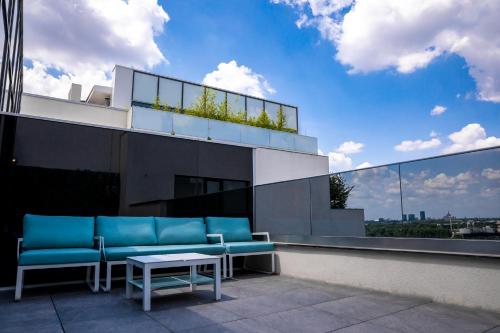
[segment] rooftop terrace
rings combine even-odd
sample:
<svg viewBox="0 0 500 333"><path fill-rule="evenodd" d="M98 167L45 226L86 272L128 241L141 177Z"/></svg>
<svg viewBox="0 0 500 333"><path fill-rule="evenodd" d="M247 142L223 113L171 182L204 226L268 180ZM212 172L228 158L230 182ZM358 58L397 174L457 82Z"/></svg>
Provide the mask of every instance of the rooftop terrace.
<svg viewBox="0 0 500 333"><path fill-rule="evenodd" d="M201 287L192 293L174 289L158 291L152 301L151 313L143 313L139 294L132 300L125 299L124 286L117 283L111 293L91 294L85 286L73 286L27 289L22 302L14 303L12 292L0 293L0 312L1 332L145 332L341 332L500 332L500 315L492 313L439 304L423 298L405 297L336 285L313 282L281 276L253 275L239 275L238 280L227 280L223 284L221 301L215 303L210 288Z"/></svg>

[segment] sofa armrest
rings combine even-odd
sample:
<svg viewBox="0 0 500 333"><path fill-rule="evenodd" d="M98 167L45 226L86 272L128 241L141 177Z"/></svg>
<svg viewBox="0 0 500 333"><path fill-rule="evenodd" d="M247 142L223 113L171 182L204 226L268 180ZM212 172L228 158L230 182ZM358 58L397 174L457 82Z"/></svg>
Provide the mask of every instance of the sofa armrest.
<svg viewBox="0 0 500 333"><path fill-rule="evenodd" d="M269 232L254 232L253 234L252 232L252 236L266 236L267 240L267 242L270 242L270 239Z"/></svg>
<svg viewBox="0 0 500 333"><path fill-rule="evenodd" d="M212 237L218 237L220 240L221 245L225 245L224 244L223 234L207 234L207 236L206 234L207 238Z"/></svg>
<svg viewBox="0 0 500 333"><path fill-rule="evenodd" d="M17 245L17 260L19 261L20 252L21 248L21 243L23 242L23 238L18 238Z"/></svg>

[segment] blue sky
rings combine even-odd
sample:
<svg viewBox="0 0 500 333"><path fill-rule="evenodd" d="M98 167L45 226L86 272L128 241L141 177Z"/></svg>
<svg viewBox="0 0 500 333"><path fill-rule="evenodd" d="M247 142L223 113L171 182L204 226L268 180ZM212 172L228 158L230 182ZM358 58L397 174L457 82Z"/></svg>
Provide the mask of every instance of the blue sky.
<svg viewBox="0 0 500 333"><path fill-rule="evenodd" d="M118 63L198 82L206 81L209 73L217 72L218 66L234 60L238 66L245 66L265 97L300 107L300 133L318 137L320 151L329 154L332 170L352 169L364 162L375 165L500 144L500 61L491 56L500 52L500 34L494 15L499 3L493 0L471 8L467 1L420 1L413 4L409 13L405 4L392 0L383 0L376 2L341 0L247 0L229 1L211 0L129 1L113 0L97 6L93 1L80 0L73 3L58 0L53 2L34 1L26 10L25 42L26 46L25 90L57 96L62 96L71 82L78 81L88 86L92 83L109 84L112 64ZM226 77L221 84L227 89L239 90L238 77ZM60 34L60 17L66 17L68 34ZM52 30L52 40L44 42L38 32L47 34L47 30ZM431 110L436 106L442 106L443 114L432 116ZM454 19L456 12L463 12L467 22ZM269 84L275 92L265 88L264 83ZM82 38L77 42L67 36ZM425 11L432 8L432 16Z"/></svg>

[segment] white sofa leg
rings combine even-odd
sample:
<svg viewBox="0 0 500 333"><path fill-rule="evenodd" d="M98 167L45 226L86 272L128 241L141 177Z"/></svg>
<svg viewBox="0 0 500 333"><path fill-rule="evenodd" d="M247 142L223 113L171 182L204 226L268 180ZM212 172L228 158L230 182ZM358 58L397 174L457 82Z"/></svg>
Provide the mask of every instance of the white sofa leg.
<svg viewBox="0 0 500 333"><path fill-rule="evenodd" d="M15 294L15 300L17 301L21 300L22 294L23 285L24 281L24 270L22 266L18 266L17 271L16 285Z"/></svg>
<svg viewBox="0 0 500 333"><path fill-rule="evenodd" d="M94 272L94 286L93 290L96 294L99 290L100 276L100 263L98 263L95 265Z"/></svg>
<svg viewBox="0 0 500 333"><path fill-rule="evenodd" d="M226 279L227 277L227 260L226 255L223 255L222 259L223 275L223 279Z"/></svg>
<svg viewBox="0 0 500 333"><path fill-rule="evenodd" d="M230 254L228 257L229 261L229 277L232 278L233 276L233 258Z"/></svg>
<svg viewBox="0 0 500 333"><path fill-rule="evenodd" d="M105 291L108 292L111 290L111 276L112 266L110 262L105 263L107 264L106 285Z"/></svg>

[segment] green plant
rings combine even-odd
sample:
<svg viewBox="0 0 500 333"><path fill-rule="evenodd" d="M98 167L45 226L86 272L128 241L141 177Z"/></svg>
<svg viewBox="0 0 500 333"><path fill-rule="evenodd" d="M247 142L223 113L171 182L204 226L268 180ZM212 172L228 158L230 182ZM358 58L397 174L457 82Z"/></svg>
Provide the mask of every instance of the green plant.
<svg viewBox="0 0 500 333"><path fill-rule="evenodd" d="M329 181L330 183L330 208L336 208L345 209L346 207L347 200L351 191L353 190L354 186L348 186L342 176L338 174L332 174Z"/></svg>
<svg viewBox="0 0 500 333"><path fill-rule="evenodd" d="M156 96L154 102L152 106L153 109L157 110L161 110L160 100L159 96Z"/></svg>
<svg viewBox="0 0 500 333"><path fill-rule="evenodd" d="M288 129L287 128L287 119L282 105L280 105L277 115L276 128L278 130Z"/></svg>
<svg viewBox="0 0 500 333"><path fill-rule="evenodd" d="M274 124L265 110L262 110L261 112L255 121L255 126L272 129L275 127Z"/></svg>

